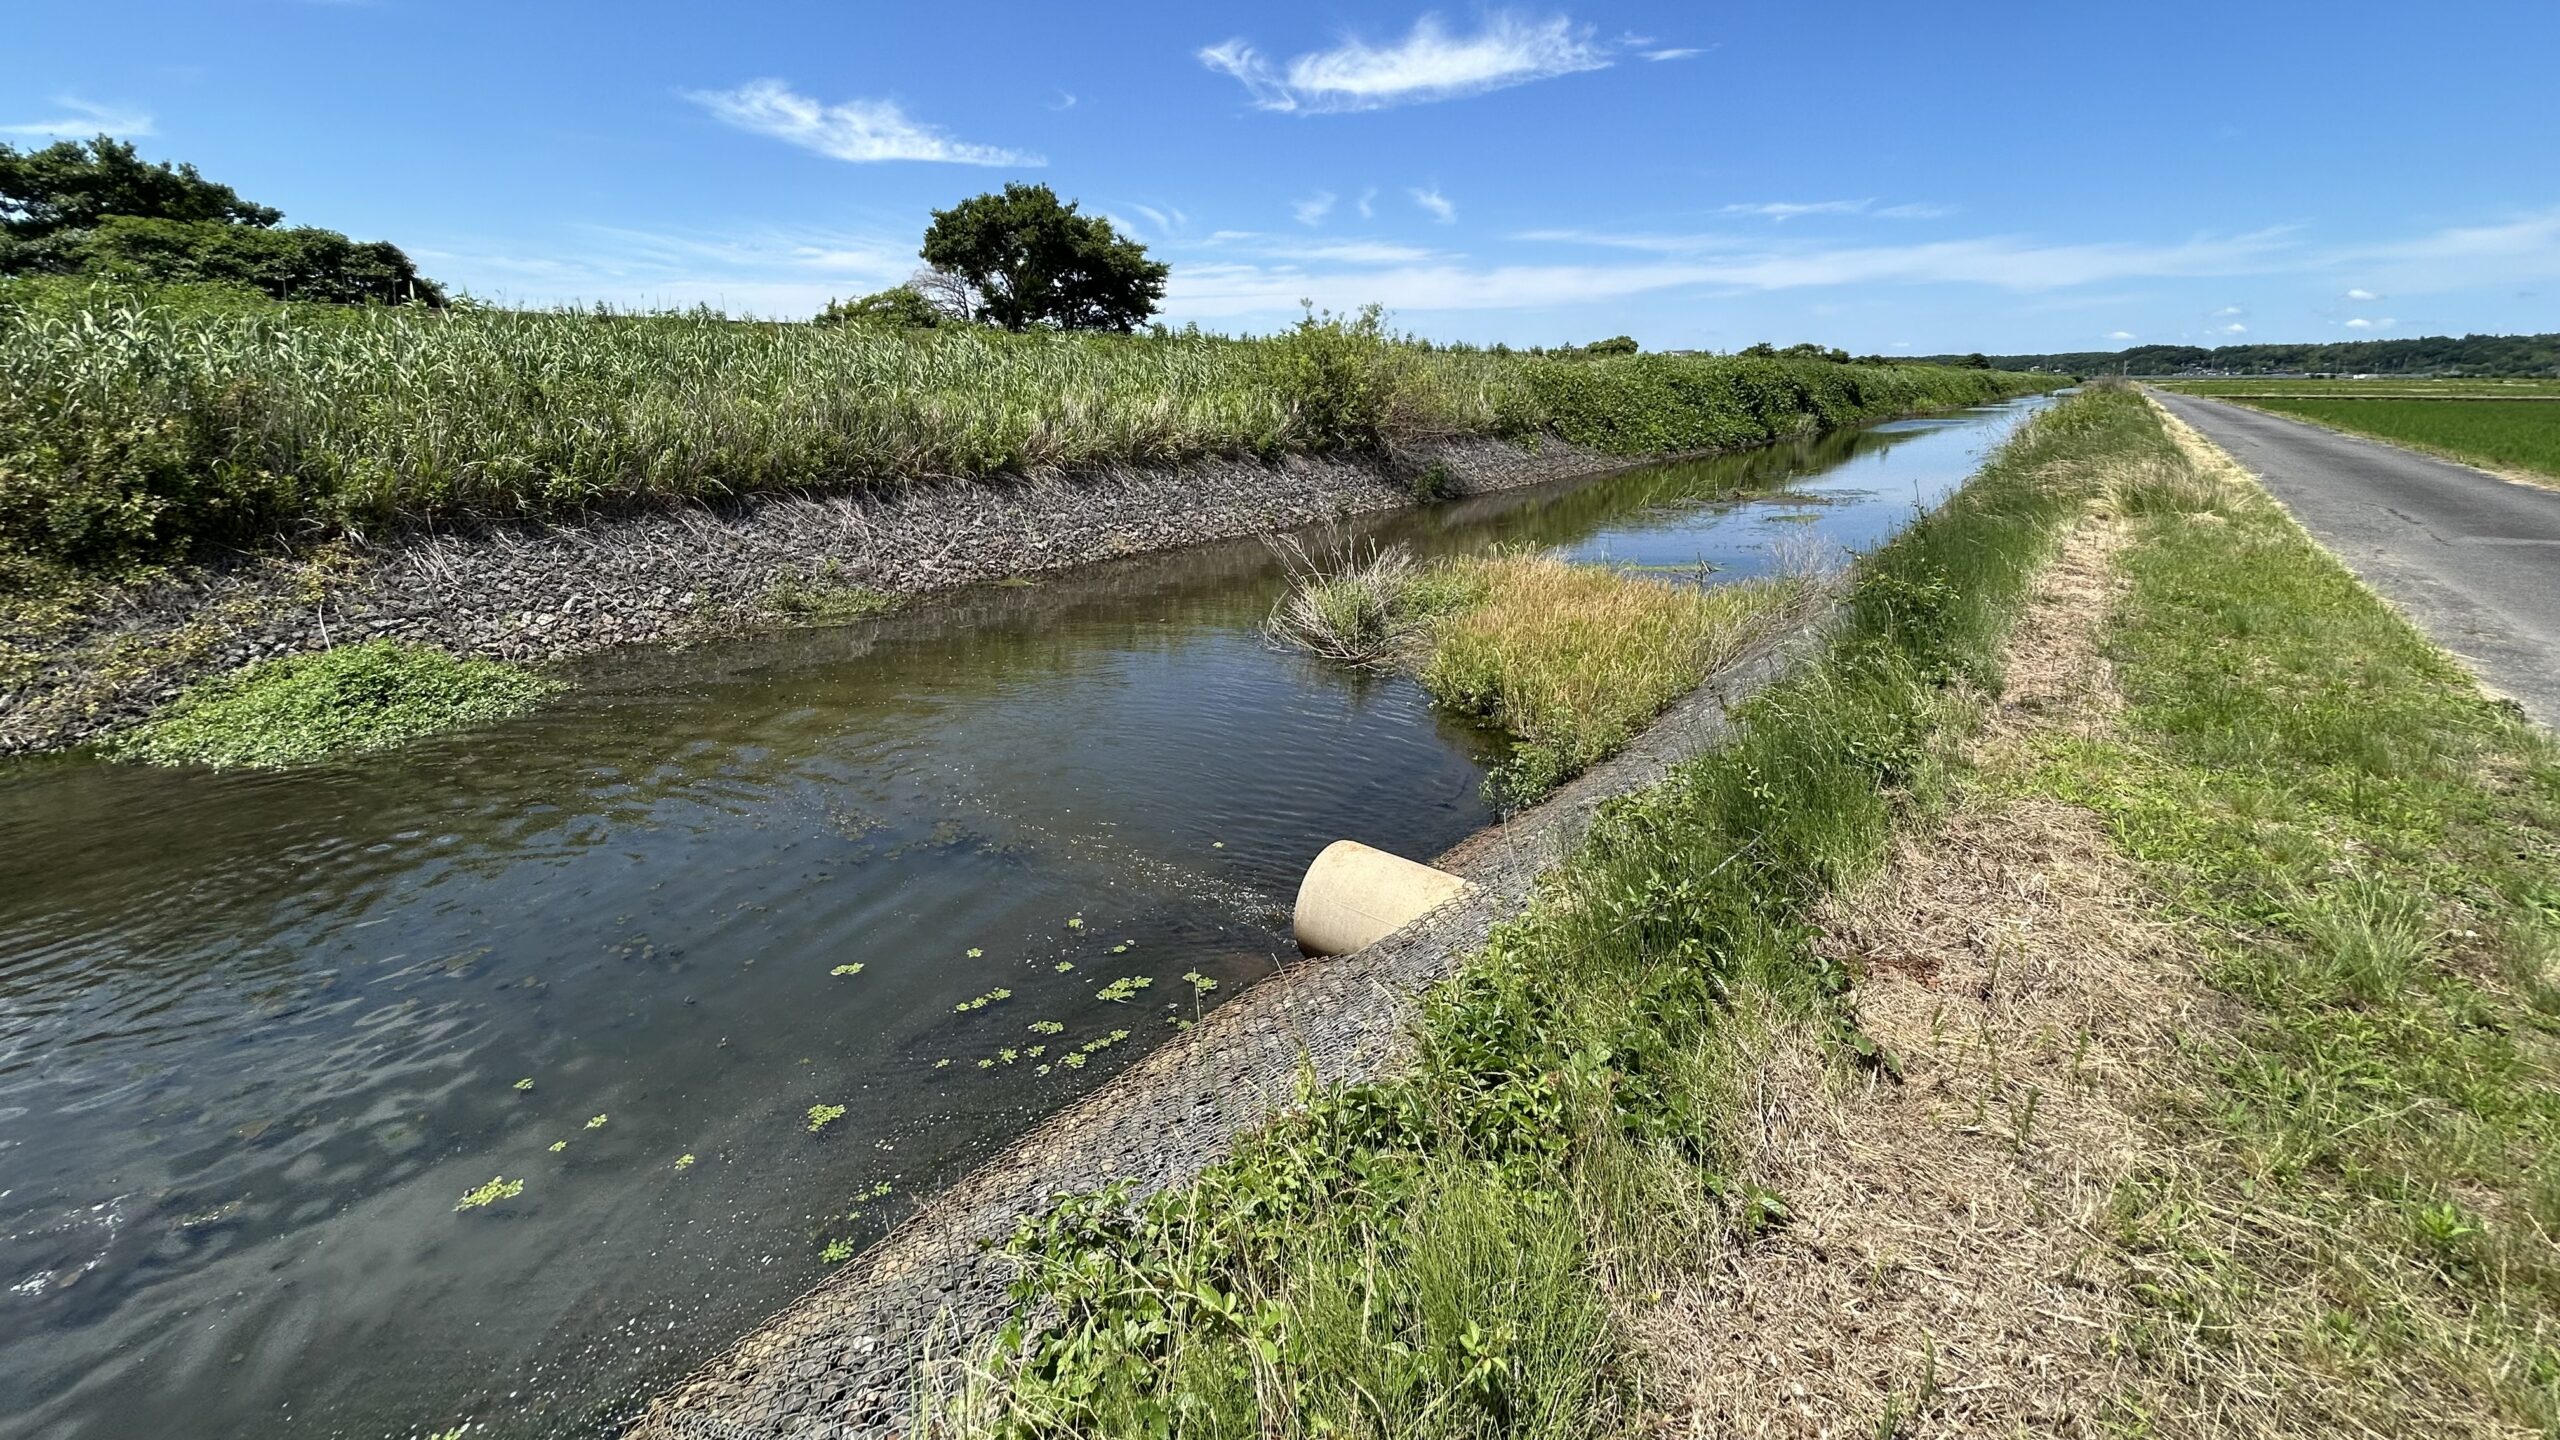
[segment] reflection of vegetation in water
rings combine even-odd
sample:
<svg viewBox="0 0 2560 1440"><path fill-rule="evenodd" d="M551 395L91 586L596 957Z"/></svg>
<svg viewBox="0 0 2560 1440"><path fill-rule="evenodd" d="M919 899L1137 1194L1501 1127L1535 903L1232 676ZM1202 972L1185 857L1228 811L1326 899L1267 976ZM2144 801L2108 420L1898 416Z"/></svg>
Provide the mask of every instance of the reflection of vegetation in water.
<svg viewBox="0 0 2560 1440"><path fill-rule="evenodd" d="M191 686L141 724L104 744L109 756L169 765L279 767L339 754L383 749L437 733L491 722L524 712L558 687L521 667L453 655L435 648L386 639L263 661Z"/></svg>

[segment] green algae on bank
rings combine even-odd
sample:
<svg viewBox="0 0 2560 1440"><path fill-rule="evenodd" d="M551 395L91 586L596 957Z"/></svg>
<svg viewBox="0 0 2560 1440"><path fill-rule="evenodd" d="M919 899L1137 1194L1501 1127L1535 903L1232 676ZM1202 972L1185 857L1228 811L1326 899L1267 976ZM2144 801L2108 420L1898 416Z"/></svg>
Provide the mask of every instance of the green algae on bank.
<svg viewBox="0 0 2560 1440"><path fill-rule="evenodd" d="M515 665L454 655L432 647L387 639L263 661L191 686L138 726L106 742L104 752L113 758L165 765L278 768L337 755L385 749L439 733L493 722L527 711L559 687L554 682Z"/></svg>

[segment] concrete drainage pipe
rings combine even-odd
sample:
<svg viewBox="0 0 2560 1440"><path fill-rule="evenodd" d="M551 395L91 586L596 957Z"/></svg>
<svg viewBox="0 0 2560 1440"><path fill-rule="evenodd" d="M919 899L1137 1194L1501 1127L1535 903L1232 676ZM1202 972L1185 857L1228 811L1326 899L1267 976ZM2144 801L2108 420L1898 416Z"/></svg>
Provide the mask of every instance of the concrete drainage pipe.
<svg viewBox="0 0 2560 1440"><path fill-rule="evenodd" d="M1300 948L1311 956L1348 954L1363 949L1462 894L1469 883L1453 875L1350 840L1340 840L1327 847L1310 866L1297 893L1293 926Z"/></svg>

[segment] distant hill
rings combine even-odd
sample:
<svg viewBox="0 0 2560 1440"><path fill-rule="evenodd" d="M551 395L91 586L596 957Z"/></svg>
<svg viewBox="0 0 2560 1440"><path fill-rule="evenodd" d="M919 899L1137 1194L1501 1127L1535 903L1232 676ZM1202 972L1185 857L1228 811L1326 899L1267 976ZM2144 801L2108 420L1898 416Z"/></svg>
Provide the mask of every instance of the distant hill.
<svg viewBox="0 0 2560 1440"><path fill-rule="evenodd" d="M2168 375L2194 373L2262 374L2325 373L2414 375L2523 376L2560 375L2560 334L2507 336L2474 334L2457 338L2444 336L2326 343L2232 345L2217 347L2146 345L2121 350L1987 356L1994 368L2087 374ZM1916 357L1930 363L1960 364L1971 357L1956 355Z"/></svg>

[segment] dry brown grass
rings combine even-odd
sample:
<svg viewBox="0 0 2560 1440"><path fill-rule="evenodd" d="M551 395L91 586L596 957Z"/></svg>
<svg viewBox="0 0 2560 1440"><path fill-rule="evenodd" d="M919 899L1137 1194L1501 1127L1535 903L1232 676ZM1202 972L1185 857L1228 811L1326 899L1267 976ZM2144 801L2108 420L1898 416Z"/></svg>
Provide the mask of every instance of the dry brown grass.
<svg viewBox="0 0 2560 1440"><path fill-rule="evenodd" d="M1631 1318L1653 1365L1656 1432L1672 1436L2089 1434L2139 1383L2115 1342L2125 1310L2117 1267L2099 1231L2103 1207L2146 1143L2133 1113L2152 1062L2210 1000L2176 956L2176 940L2146 918L2131 876L2089 814L2059 804L1977 794L1940 824L1902 835L1878 879L1826 908L1822 946L1862 975L1855 1002L1859 1023L1899 1060L1903 1080L1843 1079L1811 1037L1771 1046L1757 1085L1761 1142L1751 1179L1786 1197L1793 1223ZM1976 764L1994 774L2031 733L2101 730L2117 704L2094 638L2108 601L2117 525L2102 515L2082 524L2044 580L2007 656L2005 688L1974 748Z"/></svg>

